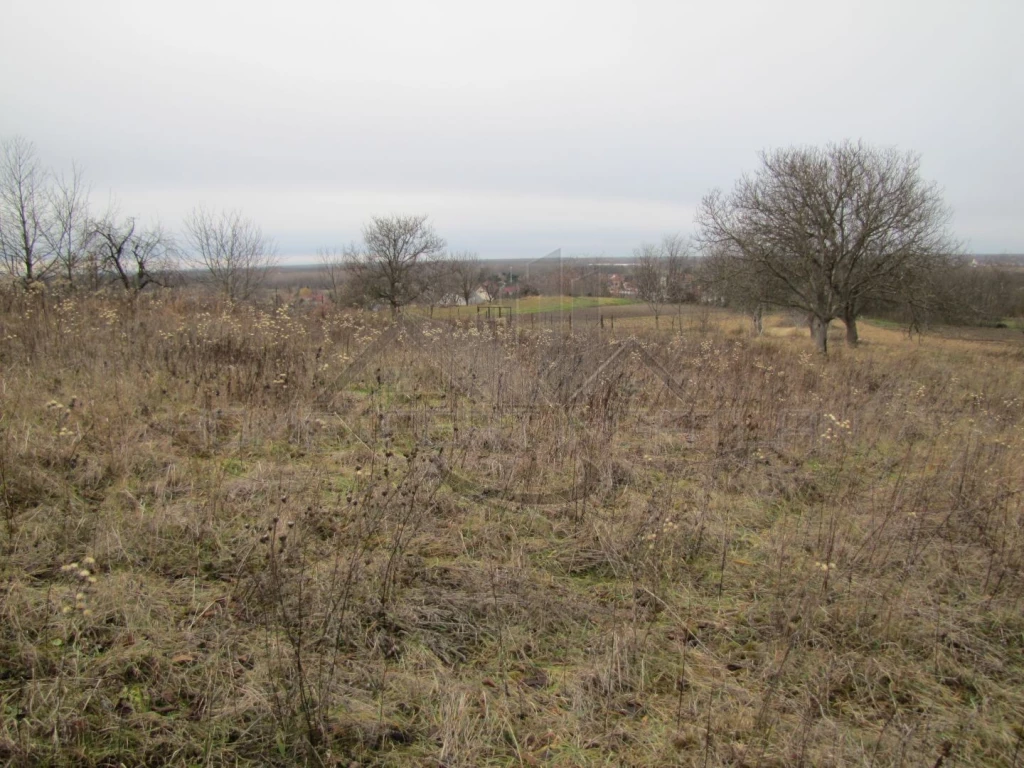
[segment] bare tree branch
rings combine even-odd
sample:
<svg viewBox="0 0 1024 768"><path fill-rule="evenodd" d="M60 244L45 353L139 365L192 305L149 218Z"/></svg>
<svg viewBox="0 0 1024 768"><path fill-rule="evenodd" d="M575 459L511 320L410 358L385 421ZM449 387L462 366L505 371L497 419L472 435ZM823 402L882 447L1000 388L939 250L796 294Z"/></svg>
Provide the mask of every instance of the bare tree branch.
<svg viewBox="0 0 1024 768"><path fill-rule="evenodd" d="M109 212L103 219L93 223L91 230L103 273L130 294L136 295L151 285L163 285L167 275L175 266L176 252L173 238L159 226L148 229L140 229L132 216L119 221L115 212Z"/></svg>
<svg viewBox="0 0 1024 768"><path fill-rule="evenodd" d="M186 218L184 224L186 242L190 250L189 259L196 266L205 270L213 285L231 301L246 300L252 297L263 284L270 269L277 263L276 248L272 239L266 236L255 222L236 210L224 211L219 216L201 206L194 209Z"/></svg>

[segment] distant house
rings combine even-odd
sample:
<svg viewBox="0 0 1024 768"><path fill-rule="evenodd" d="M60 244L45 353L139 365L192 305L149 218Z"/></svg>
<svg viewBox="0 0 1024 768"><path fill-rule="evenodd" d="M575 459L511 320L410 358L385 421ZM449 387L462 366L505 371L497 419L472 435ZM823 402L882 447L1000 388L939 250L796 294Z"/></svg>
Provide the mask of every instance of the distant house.
<svg viewBox="0 0 1024 768"><path fill-rule="evenodd" d="M454 293L449 293L442 297L439 303L444 306L465 306L467 303L462 295ZM488 301L488 296L483 287L478 287L470 296L468 304L473 305L485 303Z"/></svg>
<svg viewBox="0 0 1024 768"><path fill-rule="evenodd" d="M608 277L607 288L608 286L608 294L613 297L627 297L636 296L637 292L636 287L621 274L615 273Z"/></svg>

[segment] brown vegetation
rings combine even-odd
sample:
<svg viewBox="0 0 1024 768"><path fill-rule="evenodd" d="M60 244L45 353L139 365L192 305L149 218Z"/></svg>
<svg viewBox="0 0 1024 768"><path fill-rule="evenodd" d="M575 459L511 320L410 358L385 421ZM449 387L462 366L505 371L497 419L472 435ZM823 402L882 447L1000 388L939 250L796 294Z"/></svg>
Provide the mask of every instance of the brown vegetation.
<svg viewBox="0 0 1024 768"><path fill-rule="evenodd" d="M819 359L808 340L717 329L706 314L679 333L622 323L617 337L596 323L555 328L401 320L365 313L309 313L196 303L183 294L142 295L130 302L26 294L3 297L0 323L0 761L15 765L809 765L1013 765L1021 759L1024 658L1020 347L958 343L918 345L893 332L866 333L862 347Z"/></svg>

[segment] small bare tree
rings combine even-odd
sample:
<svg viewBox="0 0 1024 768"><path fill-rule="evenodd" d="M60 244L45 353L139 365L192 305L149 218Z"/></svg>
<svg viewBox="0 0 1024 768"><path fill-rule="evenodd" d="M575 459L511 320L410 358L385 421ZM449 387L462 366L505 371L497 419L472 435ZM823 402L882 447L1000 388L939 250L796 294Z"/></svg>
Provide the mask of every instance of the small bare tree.
<svg viewBox="0 0 1024 768"><path fill-rule="evenodd" d="M355 246L350 246L344 249L334 248L319 248L317 254L320 266L320 273L326 285L329 297L335 306L339 306L344 303L346 297L347 267L347 254L358 251Z"/></svg>
<svg viewBox="0 0 1024 768"><path fill-rule="evenodd" d="M346 254L346 265L356 293L366 305L383 304L389 306L393 315L397 315L401 308L417 300L426 289L428 277L424 266L438 257L443 251L446 242L435 233L425 216L406 216L373 217L363 230L363 249Z"/></svg>
<svg viewBox="0 0 1024 768"><path fill-rule="evenodd" d="M635 263L634 274L638 297L647 303L654 316L657 329L659 323L659 319L662 309L668 300L668 285L666 269L666 261L659 247L653 244L646 243L634 250Z"/></svg>
<svg viewBox="0 0 1024 768"><path fill-rule="evenodd" d="M443 304L453 303L459 294L458 283L455 270L456 264L450 255L443 255L427 261L420 268L421 277L423 282L423 288L417 300L420 303L429 306L432 317L435 306Z"/></svg>
<svg viewBox="0 0 1024 768"><path fill-rule="evenodd" d="M498 300L501 296L503 287L502 278L496 273L492 273L484 278L480 285L487 297L488 302L492 303ZM536 288L533 293L537 293Z"/></svg>
<svg viewBox="0 0 1024 768"><path fill-rule="evenodd" d="M184 220L185 239L190 252L189 260L197 267L205 270L212 284L231 301L250 299L263 284L270 269L277 263L276 248L272 239L266 236L256 222L236 210L223 211L219 216L201 206L194 209Z"/></svg>
<svg viewBox="0 0 1024 768"><path fill-rule="evenodd" d="M757 278L756 274L744 267L741 259L730 257L723 246L713 249L709 249L701 263L700 276L702 287L708 296L748 315L751 320L754 334L760 337L763 333L764 312L770 307L770 298L765 283Z"/></svg>
<svg viewBox="0 0 1024 768"><path fill-rule="evenodd" d="M694 276L693 261L688 240L677 233L664 236L660 248L665 264L666 301L676 307L678 328L682 330L682 309L684 303L697 301L698 297L693 280Z"/></svg>
<svg viewBox="0 0 1024 768"><path fill-rule="evenodd" d="M453 253L449 258L448 265L453 287L459 297L465 305L469 305L473 296L484 281L485 273L482 263L477 254L465 251Z"/></svg>
<svg viewBox="0 0 1024 768"><path fill-rule="evenodd" d="M89 190L83 180L82 170L73 164L70 174L55 177L47 190L47 202L49 210L49 225L44 234L49 248L56 262L55 267L68 288L74 288L87 258L89 245L93 232L89 216Z"/></svg>
<svg viewBox="0 0 1024 768"><path fill-rule="evenodd" d="M175 266L176 254L173 239L159 226L148 229L139 229L136 220L130 216L120 221L115 214L109 213L104 219L94 222L91 230L94 241L94 249L98 256L101 270L115 283L134 296L150 285L164 285L167 276Z"/></svg>
<svg viewBox="0 0 1024 768"><path fill-rule="evenodd" d="M19 280L26 286L47 276L54 264L53 253L47 238L47 232L50 225L47 201L47 174L38 159L34 144L18 135L0 143L0 258L3 266L10 276Z"/></svg>

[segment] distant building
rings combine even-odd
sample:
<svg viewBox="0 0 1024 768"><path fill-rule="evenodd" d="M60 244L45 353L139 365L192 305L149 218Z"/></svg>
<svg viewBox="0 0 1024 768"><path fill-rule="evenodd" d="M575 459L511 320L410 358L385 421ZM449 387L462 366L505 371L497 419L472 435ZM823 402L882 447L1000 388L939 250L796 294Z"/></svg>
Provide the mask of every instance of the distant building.
<svg viewBox="0 0 1024 768"><path fill-rule="evenodd" d="M442 297L439 304L445 306L465 306L467 303L465 299L461 294L449 293ZM468 304L475 305L489 302L488 295L485 289L481 286L476 288L470 296Z"/></svg>
<svg viewBox="0 0 1024 768"><path fill-rule="evenodd" d="M614 297L632 297L637 295L637 291L634 284L627 280L624 275L618 273L614 273L608 277L608 295Z"/></svg>

